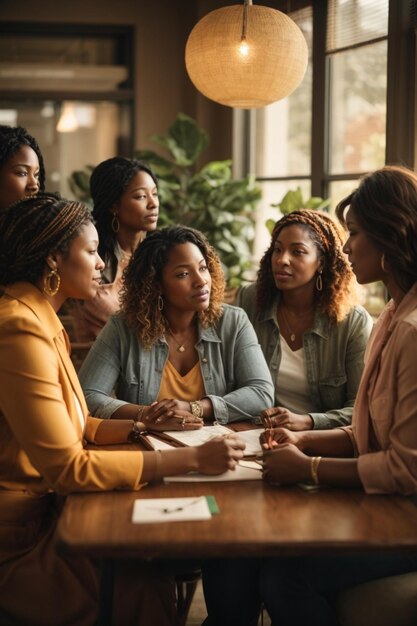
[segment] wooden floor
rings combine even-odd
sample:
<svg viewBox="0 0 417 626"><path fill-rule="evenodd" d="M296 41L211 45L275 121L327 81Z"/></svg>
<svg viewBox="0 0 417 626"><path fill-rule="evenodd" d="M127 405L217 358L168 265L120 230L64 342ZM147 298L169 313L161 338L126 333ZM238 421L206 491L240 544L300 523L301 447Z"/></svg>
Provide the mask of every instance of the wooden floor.
<svg viewBox="0 0 417 626"><path fill-rule="evenodd" d="M201 581L199 581L198 585L188 617L186 626L200 626L203 622L207 615L203 594L202 589ZM261 626L270 626L271 622L265 610L263 616L263 623L262 621L262 617L260 617L259 624Z"/></svg>

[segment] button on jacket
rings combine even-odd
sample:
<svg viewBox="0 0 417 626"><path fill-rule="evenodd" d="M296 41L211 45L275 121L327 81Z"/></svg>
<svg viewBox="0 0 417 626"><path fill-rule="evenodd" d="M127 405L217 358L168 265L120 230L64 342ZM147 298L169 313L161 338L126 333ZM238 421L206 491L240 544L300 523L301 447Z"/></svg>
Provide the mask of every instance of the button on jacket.
<svg viewBox="0 0 417 626"><path fill-rule="evenodd" d="M314 429L329 429L351 423L353 407L362 372L365 348L372 328L372 319L363 307L354 306L342 322L334 324L324 315L316 313L312 328L305 332L303 338L307 370L306 374L312 401L318 409L309 415L313 418ZM280 333L277 318L277 309L279 301L279 295L267 311L258 312L256 305L256 284L252 284L239 290L236 303L245 310L253 324L274 381L276 382L281 360Z"/></svg>
<svg viewBox="0 0 417 626"><path fill-rule="evenodd" d="M206 396L212 401L215 419L221 423L243 420L259 415L260 411L273 405L273 385L270 374L255 333L244 311L234 306L223 305L223 313L216 325L205 329L199 325L196 345ZM149 350L145 350L137 337L126 324L121 315L115 315L108 322L93 345L79 373L80 379L90 412L100 417L109 418L122 404L131 403L147 406L157 398L161 381L163 369L169 354L168 345L164 338L157 339Z"/></svg>

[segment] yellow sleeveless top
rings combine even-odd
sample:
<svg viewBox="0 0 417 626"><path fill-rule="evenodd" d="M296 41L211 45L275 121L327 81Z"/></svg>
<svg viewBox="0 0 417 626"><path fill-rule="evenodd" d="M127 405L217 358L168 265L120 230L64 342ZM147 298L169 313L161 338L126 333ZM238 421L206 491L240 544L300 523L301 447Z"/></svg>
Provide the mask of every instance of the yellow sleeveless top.
<svg viewBox="0 0 417 626"><path fill-rule="evenodd" d="M204 385L199 362L197 362L191 370L184 376L179 373L168 359L164 367L159 392L157 398L158 401L166 398L174 398L186 401L191 401L199 399L205 395Z"/></svg>

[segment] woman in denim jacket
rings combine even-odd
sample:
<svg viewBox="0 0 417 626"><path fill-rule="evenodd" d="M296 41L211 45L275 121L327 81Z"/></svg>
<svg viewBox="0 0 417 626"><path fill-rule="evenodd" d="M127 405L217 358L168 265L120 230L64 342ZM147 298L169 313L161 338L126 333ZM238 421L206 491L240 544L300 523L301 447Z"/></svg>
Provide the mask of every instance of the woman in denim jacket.
<svg viewBox="0 0 417 626"><path fill-rule="evenodd" d="M373 323L368 313L361 306L355 306L355 279L342 249L343 242L340 227L327 215L316 211L300 210L286 215L275 225L270 245L260 263L257 283L241 289L235 303L244 308L253 324L266 359L275 385L275 406L264 413L272 419L272 426L284 426L291 430L327 429L350 424L354 402L363 366L364 351Z"/></svg>
<svg viewBox="0 0 417 626"><path fill-rule="evenodd" d="M183 226L174 226L150 233L138 248L125 272L120 314L111 318L97 339L85 361L79 375L90 411L101 418L133 418L154 430L172 428L192 429L201 427L203 420L223 423L252 418L273 403L273 384L255 333L245 313L239 308L223 304L224 278L218 256L200 232Z"/></svg>

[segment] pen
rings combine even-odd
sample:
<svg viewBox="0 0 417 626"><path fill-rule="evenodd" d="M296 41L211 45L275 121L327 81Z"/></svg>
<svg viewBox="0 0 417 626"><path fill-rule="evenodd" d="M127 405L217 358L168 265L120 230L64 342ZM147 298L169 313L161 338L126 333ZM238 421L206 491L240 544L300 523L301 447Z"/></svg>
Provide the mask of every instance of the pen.
<svg viewBox="0 0 417 626"><path fill-rule="evenodd" d="M156 507L152 510L157 510L162 512L162 513L166 514L183 511L186 508L198 503L201 499L201 497L198 498L183 505L178 507L172 508L165 507L163 508L156 508Z"/></svg>
<svg viewBox="0 0 417 626"><path fill-rule="evenodd" d="M273 442L271 430L272 430L272 421L269 415L265 415L261 417L264 425L265 430L268 430L268 448L272 450L272 440Z"/></svg>

